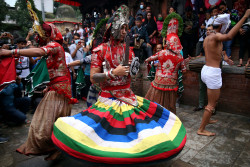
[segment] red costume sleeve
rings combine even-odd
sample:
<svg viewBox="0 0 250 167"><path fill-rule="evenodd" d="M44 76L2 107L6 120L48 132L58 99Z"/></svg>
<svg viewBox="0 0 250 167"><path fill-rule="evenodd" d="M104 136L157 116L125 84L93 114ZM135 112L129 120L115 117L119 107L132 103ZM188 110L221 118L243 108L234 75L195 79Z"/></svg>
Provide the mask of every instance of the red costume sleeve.
<svg viewBox="0 0 250 167"><path fill-rule="evenodd" d="M55 53L57 52L57 48L56 50L57 46L55 42L52 42L50 43L45 46L41 47L41 49L43 49L45 51L46 55L57 55Z"/></svg>
<svg viewBox="0 0 250 167"><path fill-rule="evenodd" d="M103 44L101 45L100 45L96 48L93 50L93 55L91 57L91 68L97 68L102 69L102 63L104 60L103 50L104 48Z"/></svg>

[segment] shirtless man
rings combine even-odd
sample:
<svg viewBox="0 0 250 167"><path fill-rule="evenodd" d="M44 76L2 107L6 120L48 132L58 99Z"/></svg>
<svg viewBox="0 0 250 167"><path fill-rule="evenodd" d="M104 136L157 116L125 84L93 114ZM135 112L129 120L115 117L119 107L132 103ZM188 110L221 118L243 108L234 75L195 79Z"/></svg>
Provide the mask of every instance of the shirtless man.
<svg viewBox="0 0 250 167"><path fill-rule="evenodd" d="M198 135L213 136L216 134L211 132L210 132L204 129L208 123L211 123L210 120L212 113L216 105L217 100L219 99L220 91L222 84L221 72L220 65L222 58L223 57L225 61L229 64L232 64L232 61L225 56L222 56L222 49L223 45L222 42L225 41L232 40L232 39L237 33L241 27L242 25L249 16L250 14L250 9L248 9L245 14L239 22L226 34L221 34L225 32L225 27L221 24L219 19L214 21L213 24L213 29L209 28L207 30L208 36L205 38L203 46L204 48L206 61L206 65L202 68L201 75L202 80L207 86L208 104L205 108L205 109L200 127L197 132ZM224 32L221 30L224 29Z"/></svg>

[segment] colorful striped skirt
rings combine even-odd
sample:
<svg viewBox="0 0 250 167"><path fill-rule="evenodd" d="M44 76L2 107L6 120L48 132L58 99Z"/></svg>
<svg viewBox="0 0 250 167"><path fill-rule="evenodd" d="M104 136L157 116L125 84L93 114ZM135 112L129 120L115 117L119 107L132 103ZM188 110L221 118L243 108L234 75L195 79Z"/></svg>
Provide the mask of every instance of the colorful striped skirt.
<svg viewBox="0 0 250 167"><path fill-rule="evenodd" d="M107 98L99 96L98 101L89 108L76 115L69 117L61 117L55 122L52 137L54 144L61 150L71 156L83 160L97 163L114 164L132 164L145 163L170 158L179 153L186 143L186 131L182 123L177 116L161 106L137 95L138 106L133 106L120 101L114 98Z"/></svg>

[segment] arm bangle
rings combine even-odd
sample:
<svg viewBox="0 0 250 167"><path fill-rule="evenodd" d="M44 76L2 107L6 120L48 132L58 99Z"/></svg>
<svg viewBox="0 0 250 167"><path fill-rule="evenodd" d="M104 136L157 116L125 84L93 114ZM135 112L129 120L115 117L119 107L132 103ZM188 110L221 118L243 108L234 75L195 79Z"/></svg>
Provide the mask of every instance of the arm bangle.
<svg viewBox="0 0 250 167"><path fill-rule="evenodd" d="M110 73L110 77L113 79L115 79L117 77L112 73L113 69L112 69L108 72Z"/></svg>
<svg viewBox="0 0 250 167"><path fill-rule="evenodd" d="M106 78L111 78L109 76L109 72L107 72L109 71L105 72Z"/></svg>

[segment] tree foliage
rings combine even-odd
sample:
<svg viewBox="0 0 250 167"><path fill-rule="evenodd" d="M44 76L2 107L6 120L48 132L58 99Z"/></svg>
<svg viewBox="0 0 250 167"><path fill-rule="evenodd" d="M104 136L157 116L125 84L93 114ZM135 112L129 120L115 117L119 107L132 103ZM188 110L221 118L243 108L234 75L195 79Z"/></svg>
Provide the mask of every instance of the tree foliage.
<svg viewBox="0 0 250 167"><path fill-rule="evenodd" d="M33 28L32 27L33 22L30 15L29 14L27 7L26 1L24 0L17 0L15 6L15 11L10 12L10 15L11 19L16 20L16 24L20 27L20 34L24 37L26 36L29 30L29 28Z"/></svg>
<svg viewBox="0 0 250 167"><path fill-rule="evenodd" d="M0 32L3 27L2 21L4 21L6 17L6 16L8 13L8 6L4 0L0 0L0 7L1 5L0 11L1 15L0 13L0 28L1 26Z"/></svg>

